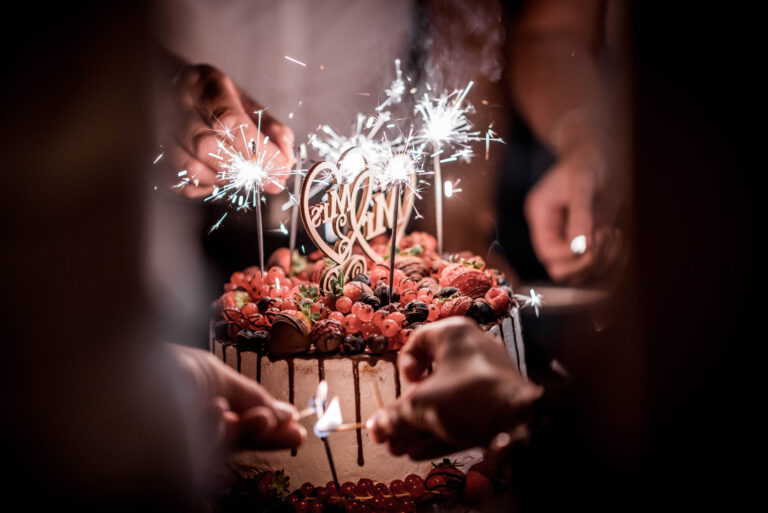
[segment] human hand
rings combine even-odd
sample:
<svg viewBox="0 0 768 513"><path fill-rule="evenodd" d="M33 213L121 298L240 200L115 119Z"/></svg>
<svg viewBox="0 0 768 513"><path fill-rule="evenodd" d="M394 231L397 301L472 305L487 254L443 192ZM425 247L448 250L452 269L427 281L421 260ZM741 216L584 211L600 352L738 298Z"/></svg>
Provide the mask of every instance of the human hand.
<svg viewBox="0 0 768 513"><path fill-rule="evenodd" d="M195 65L184 68L165 100L169 104L162 107L168 110L168 119L164 119L165 125L160 130L167 145L166 156L159 164L164 171L169 185L176 185L179 181L178 172L185 170L190 181L187 185L172 189L188 197L202 197L210 195L215 185L221 184L218 176L221 160L213 156L220 153L218 146L220 142L233 147L235 151L247 156L251 150L247 147L253 139L266 154L267 159L273 158L272 163L276 169L270 176L271 181L264 184L264 191L268 193L279 193L288 176L294 161L293 152L294 135L291 129L274 119L263 108L237 87L229 77L214 67L207 65ZM261 109L261 133L258 129L258 113ZM265 146L264 142L266 137L270 138Z"/></svg>
<svg viewBox="0 0 768 513"><path fill-rule="evenodd" d="M577 284L605 272L619 257L622 245L621 232L613 227L618 209L619 196L608 175L607 157L600 145L587 141L572 146L562 153L558 161L532 189L525 199L525 213L530 229L532 243L537 256L554 281ZM584 236L586 249L582 252L572 250L571 244L577 236Z"/></svg>
<svg viewBox="0 0 768 513"><path fill-rule="evenodd" d="M234 371L211 354L203 350L170 344L173 359L179 364L183 377L189 380L195 401L192 407L198 409L197 416L200 420L201 431L212 434L212 451L219 448L234 449L280 449L298 447L306 437L306 430L297 421L297 412L292 405L276 400L259 384Z"/></svg>
<svg viewBox="0 0 768 513"><path fill-rule="evenodd" d="M376 412L366 423L368 432L377 443L389 442L390 451L396 455L407 454L415 460L429 459L472 447L487 445L497 433L510 430L530 419L534 403L542 394L542 389L522 377L500 343L492 336L483 332L469 319L462 317L453 317L421 327L400 351L398 362L405 379L414 384L393 404ZM430 364L434 368L431 375L424 375Z"/></svg>

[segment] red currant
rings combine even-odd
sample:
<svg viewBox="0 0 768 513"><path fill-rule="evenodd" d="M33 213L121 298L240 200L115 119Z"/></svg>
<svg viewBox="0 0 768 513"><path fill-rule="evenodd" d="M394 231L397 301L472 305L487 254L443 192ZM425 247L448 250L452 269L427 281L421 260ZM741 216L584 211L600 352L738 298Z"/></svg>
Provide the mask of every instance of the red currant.
<svg viewBox="0 0 768 513"><path fill-rule="evenodd" d="M388 312L382 309L378 309L374 314L372 318L372 323L376 326L380 328L383 321L387 318L388 314Z"/></svg>
<svg viewBox="0 0 768 513"><path fill-rule="evenodd" d="M287 300L282 301L280 305L280 309L281 311L292 310L297 310L298 306L295 300L289 299L285 299Z"/></svg>
<svg viewBox="0 0 768 513"><path fill-rule="evenodd" d="M325 487L329 494L329 497L338 497L340 494L335 482L333 481L329 481L326 485L326 487Z"/></svg>
<svg viewBox="0 0 768 513"><path fill-rule="evenodd" d="M389 488L392 494L397 495L405 493L405 485L402 480L396 479L391 482Z"/></svg>
<svg viewBox="0 0 768 513"><path fill-rule="evenodd" d="M355 483L351 482L346 482L341 485L341 494L346 496L353 497L354 495L355 487Z"/></svg>
<svg viewBox="0 0 768 513"><path fill-rule="evenodd" d="M387 337L393 337L400 329L400 325L395 321L391 319L387 318L382 322L381 329L382 334Z"/></svg>
<svg viewBox="0 0 768 513"><path fill-rule="evenodd" d="M328 314L328 318L339 322L342 323L344 322L345 315L342 313L338 311L333 311Z"/></svg>
<svg viewBox="0 0 768 513"><path fill-rule="evenodd" d="M400 499L400 508L404 511L408 513L414 513L416 510L416 504L413 498L409 497L404 497Z"/></svg>
<svg viewBox="0 0 768 513"><path fill-rule="evenodd" d="M316 487L314 491L314 494L317 499L318 502L324 502L328 500L330 496L330 494L327 488L323 487Z"/></svg>
<svg viewBox="0 0 768 513"><path fill-rule="evenodd" d="M370 495L373 488L374 488L374 484L372 480L364 478L361 478L358 482L358 486L362 488L366 493L368 495Z"/></svg>
<svg viewBox="0 0 768 513"><path fill-rule="evenodd" d="M382 483L377 483L374 488L379 494L383 496L387 496L391 494L386 484Z"/></svg>
<svg viewBox="0 0 768 513"><path fill-rule="evenodd" d="M243 305L241 309L241 313L242 313L244 317L248 317L254 314L258 314L259 310L258 306L254 303L248 303L244 305Z"/></svg>
<svg viewBox="0 0 768 513"><path fill-rule="evenodd" d="M326 318L327 316L327 309L323 303L319 302L316 302L311 305L310 310L311 313L317 313L321 314L320 319Z"/></svg>
<svg viewBox="0 0 768 513"><path fill-rule="evenodd" d="M371 305L364 303L358 301L353 304L351 311L354 314L363 322L369 322L372 320L374 313L373 307Z"/></svg>
<svg viewBox="0 0 768 513"><path fill-rule="evenodd" d="M346 284L343 290L344 296L350 298L354 302L359 300L362 295L364 291L361 283L352 281Z"/></svg>
<svg viewBox="0 0 768 513"><path fill-rule="evenodd" d="M353 303L352 299L346 296L342 296L337 299L335 304L336 310L344 314L350 313Z"/></svg>
<svg viewBox="0 0 768 513"><path fill-rule="evenodd" d="M361 329L362 324L355 314L351 313L346 316L344 320L343 325L347 334L359 333Z"/></svg>
<svg viewBox="0 0 768 513"><path fill-rule="evenodd" d="M438 303L428 304L428 309L429 311L427 321L432 322L438 320L440 316L441 309L441 305Z"/></svg>
<svg viewBox="0 0 768 513"><path fill-rule="evenodd" d="M370 322L363 322L361 328L361 333L363 337L367 339L369 335L374 334L380 334L380 328Z"/></svg>
<svg viewBox="0 0 768 513"><path fill-rule="evenodd" d="M395 321L398 325L398 327L402 327L404 325L406 317L402 312L393 312L388 315L387 319L389 319Z"/></svg>
<svg viewBox="0 0 768 513"><path fill-rule="evenodd" d="M309 497L313 496L314 491L314 487L311 483L307 482L305 482L300 488L301 493L305 496L303 497Z"/></svg>
<svg viewBox="0 0 768 513"><path fill-rule="evenodd" d="M405 305L417 298L417 294L415 290L411 288L402 290L404 291L401 294L400 302Z"/></svg>
<svg viewBox="0 0 768 513"><path fill-rule="evenodd" d="M310 513L323 513L325 507L323 503L319 501L313 501L310 506Z"/></svg>
<svg viewBox="0 0 768 513"><path fill-rule="evenodd" d="M400 331L398 335L398 340L401 345L405 345L409 338L412 334L413 330L409 328L405 328Z"/></svg>
<svg viewBox="0 0 768 513"><path fill-rule="evenodd" d="M305 500L301 500L293 504L293 508L296 513L307 513L309 510L309 501Z"/></svg>

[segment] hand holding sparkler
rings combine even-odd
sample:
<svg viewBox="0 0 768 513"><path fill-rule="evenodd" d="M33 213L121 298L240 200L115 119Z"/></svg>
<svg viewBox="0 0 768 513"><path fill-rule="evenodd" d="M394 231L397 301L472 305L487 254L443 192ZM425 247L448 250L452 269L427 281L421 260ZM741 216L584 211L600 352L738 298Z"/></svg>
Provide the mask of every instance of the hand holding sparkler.
<svg viewBox="0 0 768 513"><path fill-rule="evenodd" d="M167 102L171 107L171 113L163 121L168 124L160 130L167 142L155 163L168 171L176 182L174 189L184 196L198 198L210 195L216 185L221 185L225 182L220 175L221 153L220 149L222 144L229 146L232 152L244 155L248 153L248 141L255 140L272 160L275 169L290 169L293 161L293 134L291 130L264 112L263 108L237 87L228 76L215 68L206 65L186 66L178 77L171 92L172 96ZM288 173L276 172L264 186L264 193L276 193L280 191L287 177ZM259 111L261 113L261 129L257 127Z"/></svg>

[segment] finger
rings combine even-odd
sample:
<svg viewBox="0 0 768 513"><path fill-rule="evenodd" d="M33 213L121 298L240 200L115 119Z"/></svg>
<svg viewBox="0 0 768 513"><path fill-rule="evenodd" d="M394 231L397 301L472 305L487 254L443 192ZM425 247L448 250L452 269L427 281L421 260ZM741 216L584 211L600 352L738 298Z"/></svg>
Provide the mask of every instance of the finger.
<svg viewBox="0 0 768 513"><path fill-rule="evenodd" d="M292 420L287 423L279 423L272 410L265 407L255 407L241 415L240 430L240 440L243 448L260 449L280 449L297 447L306 438L306 430L300 425Z"/></svg>
<svg viewBox="0 0 768 513"><path fill-rule="evenodd" d="M459 343L465 342L480 333L476 325L466 317L457 316L444 319L424 326L417 330L400 351L398 358L398 365L406 380L412 383L424 380L424 374L429 365L440 360L446 348L450 346L455 349Z"/></svg>
<svg viewBox="0 0 768 513"><path fill-rule="evenodd" d="M214 186L217 182L217 174L207 165L194 157L179 145L173 145L168 152L169 161L166 166L173 170L171 177L176 180L172 185L172 189L176 192L184 196L191 198L205 197L211 194Z"/></svg>
<svg viewBox="0 0 768 513"><path fill-rule="evenodd" d="M594 218L592 200L591 194L587 191L574 191L568 209L568 214L566 233L566 240L570 242L578 236L585 236L586 240L586 249L590 250L590 245L595 243L594 236Z"/></svg>
<svg viewBox="0 0 768 513"><path fill-rule="evenodd" d="M540 261L545 262L573 257L569 242L564 239L565 225L565 217L564 204L551 194L537 187L529 193L524 206L525 214L529 227L532 245Z"/></svg>

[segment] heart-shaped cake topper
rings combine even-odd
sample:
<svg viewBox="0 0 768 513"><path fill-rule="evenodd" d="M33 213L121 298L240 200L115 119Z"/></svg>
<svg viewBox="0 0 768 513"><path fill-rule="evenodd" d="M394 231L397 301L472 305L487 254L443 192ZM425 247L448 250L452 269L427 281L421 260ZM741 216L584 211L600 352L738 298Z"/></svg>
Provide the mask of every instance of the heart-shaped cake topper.
<svg viewBox="0 0 768 513"><path fill-rule="evenodd" d="M374 251L369 242L373 238L388 232L399 239L405 230L414 206L414 194L406 194L404 198L398 197L394 187L387 191L379 190L375 172L369 168L364 155L355 147L344 153L336 164L324 161L314 165L307 173L301 186L300 207L302 221L313 243L335 264L326 270L320 285L323 292L332 292L332 283L341 272L347 280L366 270L366 259L354 252L354 245L359 246L366 257L375 263L384 262L383 257ZM361 171L349 177L349 168L344 168L344 159L362 159ZM324 194L316 194L320 200L310 205L311 193L314 184L328 184ZM396 202L401 202L397 226L393 227ZM331 244L325 238L328 227L337 240ZM415 172L411 178L415 184Z"/></svg>

